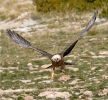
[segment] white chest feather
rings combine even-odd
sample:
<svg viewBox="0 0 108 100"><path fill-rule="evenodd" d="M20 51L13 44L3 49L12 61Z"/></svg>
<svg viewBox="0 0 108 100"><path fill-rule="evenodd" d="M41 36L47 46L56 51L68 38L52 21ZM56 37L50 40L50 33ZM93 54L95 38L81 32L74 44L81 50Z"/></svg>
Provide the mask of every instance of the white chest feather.
<svg viewBox="0 0 108 100"><path fill-rule="evenodd" d="M61 56L59 55L54 55L51 59L53 60L51 61L58 62L61 60Z"/></svg>

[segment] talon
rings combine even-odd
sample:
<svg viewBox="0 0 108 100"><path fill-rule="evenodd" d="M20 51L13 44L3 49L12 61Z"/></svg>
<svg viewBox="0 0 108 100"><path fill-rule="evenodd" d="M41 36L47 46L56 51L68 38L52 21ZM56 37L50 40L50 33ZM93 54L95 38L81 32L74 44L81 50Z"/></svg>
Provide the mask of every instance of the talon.
<svg viewBox="0 0 108 100"><path fill-rule="evenodd" d="M65 73L64 69L62 69L61 72L64 73Z"/></svg>

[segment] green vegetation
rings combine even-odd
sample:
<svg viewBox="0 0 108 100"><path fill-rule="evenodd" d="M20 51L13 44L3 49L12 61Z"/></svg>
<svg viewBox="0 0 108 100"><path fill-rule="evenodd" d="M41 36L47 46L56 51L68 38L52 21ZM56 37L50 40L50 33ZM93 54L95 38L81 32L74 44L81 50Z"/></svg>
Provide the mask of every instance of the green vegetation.
<svg viewBox="0 0 108 100"><path fill-rule="evenodd" d="M54 12L52 11L57 12L61 12L66 13L68 11L76 11L81 12L94 10L99 9L101 10L100 17L104 17L108 18L108 0L33 0L36 6L37 11L40 12L46 13L47 12Z"/></svg>
<svg viewBox="0 0 108 100"><path fill-rule="evenodd" d="M64 12L68 10L72 10L85 11L89 11L95 9L97 9L102 6L102 0L34 0L35 4L36 2L36 7L39 12L50 12L54 11L61 12L61 11Z"/></svg>

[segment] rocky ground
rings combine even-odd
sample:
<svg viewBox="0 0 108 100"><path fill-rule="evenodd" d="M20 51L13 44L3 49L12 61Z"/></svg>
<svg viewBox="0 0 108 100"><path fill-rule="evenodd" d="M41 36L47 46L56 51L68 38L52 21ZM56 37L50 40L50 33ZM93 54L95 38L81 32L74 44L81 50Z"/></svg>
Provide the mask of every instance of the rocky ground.
<svg viewBox="0 0 108 100"><path fill-rule="evenodd" d="M50 69L45 69L50 63L46 57L39 56L41 55L32 51L23 49L16 46L12 44L5 34L5 29L11 29L16 31L26 37L31 39L32 43L38 43L34 44L53 52L57 51L63 48L57 44L66 43L62 45L68 44L68 40L71 41L71 36L78 35L73 33L80 33L84 28L87 23L91 18L93 14L92 12L80 16L76 14L68 14L62 17L60 16L43 16L37 15L35 21L31 16L34 11L34 7L32 7L32 2L28 0L24 1L25 0L16 0L17 3L14 3L13 0L6 0L1 3L6 6L8 2L12 3L16 10L11 11L12 15L13 14L17 14L13 20L7 17L5 20L0 20L0 30L1 32L0 37L1 44L0 48L1 54L0 77L1 75L0 84L0 100L46 100L50 99L65 100L108 100L108 62L108 49L107 45L108 41L108 30L107 28L108 24L108 20L104 18L101 19L98 17L94 26L91 32L94 35L89 35L88 38L84 38L85 40L81 42L82 43L77 46L77 50L75 51L66 58L67 63L72 61L73 65L66 67L66 71L63 75L58 68L56 71L54 82L50 80ZM24 7L28 6L29 10L25 9L17 12L18 8L15 6L19 5ZM2 9L0 9L0 12L8 12L8 10L2 6ZM66 39L63 39L65 35ZM9 6L10 10L12 8ZM40 41L41 37L43 39ZM48 40L49 38L50 36L50 40ZM99 34L98 36L97 31Z"/></svg>

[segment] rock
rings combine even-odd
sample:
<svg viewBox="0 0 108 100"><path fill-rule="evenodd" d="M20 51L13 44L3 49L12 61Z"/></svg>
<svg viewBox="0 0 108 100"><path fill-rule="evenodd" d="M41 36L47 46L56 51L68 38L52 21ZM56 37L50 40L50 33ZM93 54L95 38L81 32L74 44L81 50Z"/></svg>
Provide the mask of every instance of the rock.
<svg viewBox="0 0 108 100"><path fill-rule="evenodd" d="M103 89L102 91L97 94L100 96L107 95L108 93L108 89Z"/></svg>
<svg viewBox="0 0 108 100"><path fill-rule="evenodd" d="M23 18L29 14L28 12L26 12L22 13L20 16L19 15L17 19L19 19Z"/></svg>
<svg viewBox="0 0 108 100"><path fill-rule="evenodd" d="M70 83L68 84L73 84L71 85L77 84L80 79L76 79L74 80Z"/></svg>
<svg viewBox="0 0 108 100"><path fill-rule="evenodd" d="M32 63L31 63L26 64L30 67L31 65L32 67Z"/></svg>
<svg viewBox="0 0 108 100"><path fill-rule="evenodd" d="M20 80L21 82L26 83L30 83L32 81L30 80Z"/></svg>
<svg viewBox="0 0 108 100"><path fill-rule="evenodd" d="M91 70L94 70L98 67L92 67Z"/></svg>
<svg viewBox="0 0 108 100"><path fill-rule="evenodd" d="M22 98L24 98L24 100L33 100L33 96L30 96L26 95Z"/></svg>
<svg viewBox="0 0 108 100"><path fill-rule="evenodd" d="M107 56L100 55L98 56L92 56L92 58L105 58Z"/></svg>
<svg viewBox="0 0 108 100"><path fill-rule="evenodd" d="M53 81L51 80L43 80L45 81L41 81L38 83L43 83L41 82L48 84L49 84Z"/></svg>
<svg viewBox="0 0 108 100"><path fill-rule="evenodd" d="M99 54L102 55L108 55L108 51L99 51Z"/></svg>
<svg viewBox="0 0 108 100"><path fill-rule="evenodd" d="M30 88L28 89L17 89L13 90L13 89L4 90L0 89L0 96L4 94L11 94L11 95L16 92L17 93L25 92L29 92L33 91L31 92L36 91L35 87L34 89Z"/></svg>
<svg viewBox="0 0 108 100"><path fill-rule="evenodd" d="M79 68L67 67L67 69L73 70L75 72L79 70Z"/></svg>
<svg viewBox="0 0 108 100"><path fill-rule="evenodd" d="M29 19L25 19L23 22L21 26L23 27L32 26L30 25L35 25L36 23L36 21L35 21L30 18Z"/></svg>
<svg viewBox="0 0 108 100"><path fill-rule="evenodd" d="M44 91L46 92L41 92L38 96L42 97L45 96L49 95L51 92L52 91Z"/></svg>
<svg viewBox="0 0 108 100"><path fill-rule="evenodd" d="M91 97L92 95L93 97L93 95L92 91L86 91L82 93L85 95L87 95Z"/></svg>
<svg viewBox="0 0 108 100"><path fill-rule="evenodd" d="M104 74L103 76L102 74L102 78L107 79L108 79L108 76Z"/></svg>
<svg viewBox="0 0 108 100"><path fill-rule="evenodd" d="M45 96L47 98L58 98L56 97L63 98L68 98L72 95L68 92L62 92L50 91L46 91L42 92L37 96L41 97Z"/></svg>
<svg viewBox="0 0 108 100"><path fill-rule="evenodd" d="M72 63L72 60L68 60L65 62Z"/></svg>
<svg viewBox="0 0 108 100"><path fill-rule="evenodd" d="M38 68L40 66L38 65L34 65L35 68Z"/></svg>
<svg viewBox="0 0 108 100"><path fill-rule="evenodd" d="M51 65L52 64L45 64L47 65L43 65L40 67L45 69Z"/></svg>
<svg viewBox="0 0 108 100"><path fill-rule="evenodd" d="M91 52L89 53L93 56L97 55L93 52Z"/></svg>
<svg viewBox="0 0 108 100"><path fill-rule="evenodd" d="M93 100L93 98L87 98L87 100Z"/></svg>
<svg viewBox="0 0 108 100"><path fill-rule="evenodd" d="M102 19L98 18L96 20L97 23L105 22L106 20L106 18L100 18Z"/></svg>
<svg viewBox="0 0 108 100"><path fill-rule="evenodd" d="M47 98L55 98L54 95L55 94L50 94L45 97Z"/></svg>
<svg viewBox="0 0 108 100"><path fill-rule="evenodd" d="M96 38L92 38L88 41L96 41L98 39Z"/></svg>
<svg viewBox="0 0 108 100"><path fill-rule="evenodd" d="M107 95L108 93L108 89L105 89L102 91L104 95Z"/></svg>
<svg viewBox="0 0 108 100"><path fill-rule="evenodd" d="M68 75L64 75L62 76L57 80L62 81L64 81L65 82L69 80L70 80L70 76Z"/></svg>

